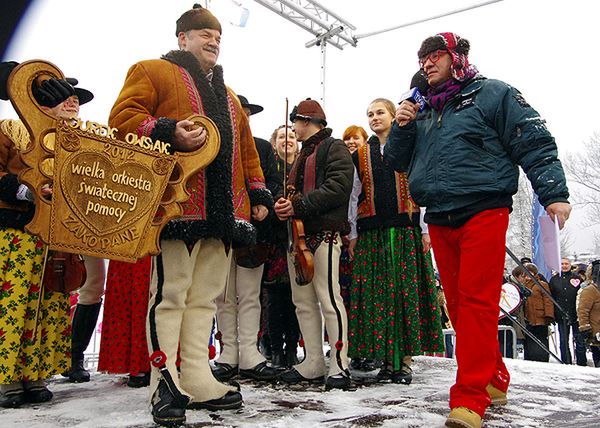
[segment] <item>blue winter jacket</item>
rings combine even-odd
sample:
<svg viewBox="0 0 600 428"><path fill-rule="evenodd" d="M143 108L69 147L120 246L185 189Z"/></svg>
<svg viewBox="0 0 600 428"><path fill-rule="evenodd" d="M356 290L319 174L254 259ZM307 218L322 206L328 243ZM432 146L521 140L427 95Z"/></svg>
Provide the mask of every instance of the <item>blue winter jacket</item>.
<svg viewBox="0 0 600 428"><path fill-rule="evenodd" d="M432 109L427 109L408 125L400 128L395 121L389 135L385 155L398 171L408 172L410 192L416 203L427 208L427 213L431 216L467 211L471 215L486 209L512 206L512 196L518 189L518 164L525 171L542 205L546 206L554 202L567 202L569 195L563 170L557 155L557 148L554 140L539 115L524 99L518 90L501 81L478 77L466 85L457 96L448 101L440 114Z"/></svg>

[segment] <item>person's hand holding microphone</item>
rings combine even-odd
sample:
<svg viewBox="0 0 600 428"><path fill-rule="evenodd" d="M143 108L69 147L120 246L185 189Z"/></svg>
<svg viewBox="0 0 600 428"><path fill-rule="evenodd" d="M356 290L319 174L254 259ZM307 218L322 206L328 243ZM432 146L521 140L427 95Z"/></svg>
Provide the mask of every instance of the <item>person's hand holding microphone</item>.
<svg viewBox="0 0 600 428"><path fill-rule="evenodd" d="M420 107L420 103L414 103L408 100L403 100L399 106L396 111L395 118L396 121L401 128L405 126L412 121L415 120Z"/></svg>

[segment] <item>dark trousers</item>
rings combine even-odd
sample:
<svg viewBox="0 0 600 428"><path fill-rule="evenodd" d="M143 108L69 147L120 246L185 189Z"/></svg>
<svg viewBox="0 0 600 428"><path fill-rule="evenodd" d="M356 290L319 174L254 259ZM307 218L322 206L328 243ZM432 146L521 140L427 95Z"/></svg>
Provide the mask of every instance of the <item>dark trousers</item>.
<svg viewBox="0 0 600 428"><path fill-rule="evenodd" d="M453 358L454 356L454 348L453 339L452 335L445 335L445 357L448 358Z"/></svg>
<svg viewBox="0 0 600 428"><path fill-rule="evenodd" d="M570 333L572 332L575 351L576 363L581 366L587 366L587 360L585 343L579 331L578 322L568 326L564 320L557 322L559 330L561 358L565 364L573 364L569 345Z"/></svg>
<svg viewBox="0 0 600 428"><path fill-rule="evenodd" d="M590 346L590 351L591 351L594 364L595 367L600 367L600 347L598 346Z"/></svg>
<svg viewBox="0 0 600 428"><path fill-rule="evenodd" d="M538 345L532 338L525 334L524 343L524 359L527 360L532 361L549 362L549 356L548 352ZM549 347L548 332L548 327L544 325L535 326L527 325L527 330L547 348Z"/></svg>
<svg viewBox="0 0 600 428"><path fill-rule="evenodd" d="M498 331L498 335L499 347L501 354L506 358L513 358L514 353L513 344L513 332L506 330Z"/></svg>
<svg viewBox="0 0 600 428"><path fill-rule="evenodd" d="M265 287L268 295L268 330L271 342L271 349L273 353L278 352L282 352L284 344L288 347L296 348L299 338L300 332L295 307L292 301L292 297L290 284L275 283Z"/></svg>

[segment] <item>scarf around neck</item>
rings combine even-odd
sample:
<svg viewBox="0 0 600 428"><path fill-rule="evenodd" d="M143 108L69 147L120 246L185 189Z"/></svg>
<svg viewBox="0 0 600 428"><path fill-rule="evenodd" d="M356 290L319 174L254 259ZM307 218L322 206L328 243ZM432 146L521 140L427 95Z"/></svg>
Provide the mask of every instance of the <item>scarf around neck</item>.
<svg viewBox="0 0 600 428"><path fill-rule="evenodd" d="M430 87L425 98L427 102L436 112L441 112L447 102L460 92L478 73L478 71L474 66L470 65L464 70L464 79L460 81L452 77L445 82L435 87Z"/></svg>
<svg viewBox="0 0 600 428"><path fill-rule="evenodd" d="M304 178L307 160L313 153L320 142L331 136L333 130L329 128L323 128L315 134L308 138L306 141L302 142L302 148L295 162L289 177L289 182L294 184L297 191L301 191L304 187Z"/></svg>

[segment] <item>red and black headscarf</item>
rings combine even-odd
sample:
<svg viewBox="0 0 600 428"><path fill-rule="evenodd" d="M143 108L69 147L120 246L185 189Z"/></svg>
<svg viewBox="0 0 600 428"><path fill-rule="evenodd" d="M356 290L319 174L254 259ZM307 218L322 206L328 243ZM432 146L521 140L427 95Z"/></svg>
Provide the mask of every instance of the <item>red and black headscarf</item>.
<svg viewBox="0 0 600 428"><path fill-rule="evenodd" d="M437 111L441 111L448 100L452 99L461 89L467 82L478 74L477 68L469 63L468 59L468 55L470 47L469 41L453 33L447 32L437 34L424 40L418 52L419 60L423 60L431 53L437 50L447 51L452 57L451 72L452 77L438 86L429 88L426 98L428 104Z"/></svg>
<svg viewBox="0 0 600 428"><path fill-rule="evenodd" d="M418 52L418 56L420 60L424 58L431 53L437 50L447 51L452 56L452 64L451 68L452 76L457 81L462 82L474 76L477 72L476 68L469 64L468 56L470 45L468 40L450 32L444 32L428 38L424 40Z"/></svg>

